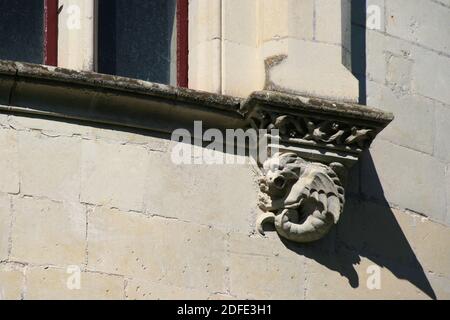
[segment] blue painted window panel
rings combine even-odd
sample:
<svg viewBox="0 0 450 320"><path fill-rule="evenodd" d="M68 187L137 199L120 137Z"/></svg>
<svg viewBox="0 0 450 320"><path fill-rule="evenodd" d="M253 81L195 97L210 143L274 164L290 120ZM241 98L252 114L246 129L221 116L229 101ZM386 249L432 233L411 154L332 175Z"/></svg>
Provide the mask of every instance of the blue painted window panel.
<svg viewBox="0 0 450 320"><path fill-rule="evenodd" d="M44 0L0 0L0 59L7 60L12 60L42 64L44 59Z"/></svg>
<svg viewBox="0 0 450 320"><path fill-rule="evenodd" d="M176 16L176 0L99 0L98 31L98 72L140 79L160 83L169 84L173 75L171 67L173 48L172 42Z"/></svg>

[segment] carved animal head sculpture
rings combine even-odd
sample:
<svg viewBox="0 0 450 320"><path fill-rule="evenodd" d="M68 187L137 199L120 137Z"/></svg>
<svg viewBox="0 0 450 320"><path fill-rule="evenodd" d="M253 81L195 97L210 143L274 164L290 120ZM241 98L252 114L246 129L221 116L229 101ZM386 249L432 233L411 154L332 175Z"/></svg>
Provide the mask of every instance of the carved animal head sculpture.
<svg viewBox="0 0 450 320"><path fill-rule="evenodd" d="M345 167L338 163L333 163L328 166L318 163L307 162L293 153L276 154L265 162L263 168L265 175L260 181L261 194L260 199L260 206L264 213L258 218L257 225L259 232L264 234L263 225L269 222L274 224L277 232L283 237L289 240L302 243L316 241L325 236L338 221L344 205L344 191L343 182L346 171Z"/></svg>

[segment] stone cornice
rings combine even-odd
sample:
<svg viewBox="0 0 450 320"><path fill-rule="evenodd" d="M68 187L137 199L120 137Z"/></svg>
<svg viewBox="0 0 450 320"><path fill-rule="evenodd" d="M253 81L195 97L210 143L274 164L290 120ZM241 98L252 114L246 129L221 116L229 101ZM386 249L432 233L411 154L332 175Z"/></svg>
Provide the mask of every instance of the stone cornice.
<svg viewBox="0 0 450 320"><path fill-rule="evenodd" d="M203 120L205 127L224 128L240 128L245 124L244 116L239 112L242 100L238 98L147 82L139 80L88 72L71 70L32 64L4 61L0 62L0 109L12 112L35 114L60 118L64 118L136 128L166 133L170 133L179 127L190 128L195 120Z"/></svg>
<svg viewBox="0 0 450 320"><path fill-rule="evenodd" d="M262 91L253 93L246 101L242 110L245 114L250 126L256 129L278 129L280 133L279 138L279 144L282 150L296 153L309 160L327 163L338 161L350 166L356 161L361 152L369 147L375 136L393 120L393 115L374 108L358 105L310 97L306 97L270 91Z"/></svg>

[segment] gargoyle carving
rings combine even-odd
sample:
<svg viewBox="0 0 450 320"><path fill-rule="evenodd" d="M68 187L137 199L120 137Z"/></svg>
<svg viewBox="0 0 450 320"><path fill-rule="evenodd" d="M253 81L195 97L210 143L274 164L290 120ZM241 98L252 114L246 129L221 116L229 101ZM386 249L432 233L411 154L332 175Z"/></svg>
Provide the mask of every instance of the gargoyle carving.
<svg viewBox="0 0 450 320"><path fill-rule="evenodd" d="M325 236L338 221L344 206L344 189L343 184L346 174L346 169L342 164L333 163L328 166L319 163L307 162L294 153L278 153L263 164L264 175L260 180L260 186L261 192L259 204L263 212L258 219L257 224L258 231L264 235L263 224L268 223L273 223L277 232L283 237L294 242L304 243L318 240Z"/></svg>

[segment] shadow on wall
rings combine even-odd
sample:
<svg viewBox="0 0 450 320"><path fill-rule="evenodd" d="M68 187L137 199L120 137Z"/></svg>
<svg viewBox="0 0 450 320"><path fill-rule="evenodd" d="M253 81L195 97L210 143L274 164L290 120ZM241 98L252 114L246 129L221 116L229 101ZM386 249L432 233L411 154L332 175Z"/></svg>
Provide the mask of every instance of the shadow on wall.
<svg viewBox="0 0 450 320"><path fill-rule="evenodd" d="M354 265L361 263L361 257L365 257L381 267L386 268L399 279L407 280L431 298L436 300L436 295L422 267L397 221L395 216L385 198L370 152L366 151L358 163L350 172L346 203L344 212L339 223L327 237L318 242L306 245L298 245L281 239L287 248L299 254L314 260L331 270L335 271L347 278L351 287L357 288L362 285ZM366 104L366 14L366 0L352 1L352 69L360 84L360 104ZM372 188L372 194L377 194L377 200L372 202L365 198L360 188L356 190L348 189L352 185L361 186L361 183Z"/></svg>
<svg viewBox="0 0 450 320"><path fill-rule="evenodd" d="M370 202L362 197L360 192L347 195L347 202L339 223L329 235L320 241L306 245L300 245L285 241L281 239L287 248L299 254L314 260L331 270L335 271L347 278L351 287L357 288L361 285L365 286L365 283L361 284L355 266L361 262L361 257L365 257L382 268L386 268L399 279L407 280L431 298L436 299L434 291L430 284L422 267L390 208L386 200L374 202ZM363 169L365 181L360 183L368 184L379 194L383 194L383 190L377 175L370 153L366 152L362 157L360 163L350 170L349 184L358 183Z"/></svg>
<svg viewBox="0 0 450 320"><path fill-rule="evenodd" d="M352 21L351 40L352 62L352 69L353 75L359 80L359 104L365 105L367 101L366 96L367 92L366 87L366 11L367 5L365 0L357 0L352 2L351 13Z"/></svg>

